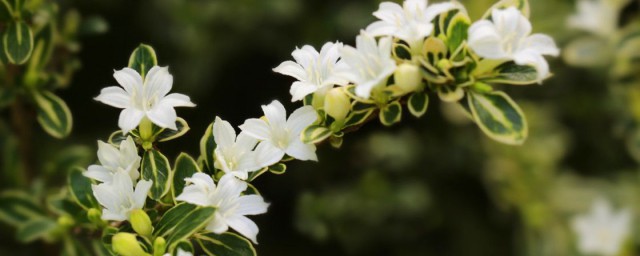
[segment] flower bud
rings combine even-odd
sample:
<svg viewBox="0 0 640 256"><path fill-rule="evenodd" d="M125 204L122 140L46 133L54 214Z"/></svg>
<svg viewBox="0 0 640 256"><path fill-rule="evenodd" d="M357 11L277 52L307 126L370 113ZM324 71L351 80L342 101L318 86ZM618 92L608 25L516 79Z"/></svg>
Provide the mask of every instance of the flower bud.
<svg viewBox="0 0 640 256"><path fill-rule="evenodd" d="M166 251L166 240L162 237L157 237L154 242L153 245L153 252L154 256L163 256Z"/></svg>
<svg viewBox="0 0 640 256"><path fill-rule="evenodd" d="M75 223L74 219L67 215L61 215L57 220L57 224L60 226L65 228L73 226Z"/></svg>
<svg viewBox="0 0 640 256"><path fill-rule="evenodd" d="M139 235L146 237L150 237L152 233L153 227L151 221L149 217L145 211L140 209L135 209L131 211L130 217L130 221L133 228Z"/></svg>
<svg viewBox="0 0 640 256"><path fill-rule="evenodd" d="M101 215L102 215L100 210L95 208L92 208L87 211L87 217L90 222L98 226L101 226L105 224L104 220L102 220Z"/></svg>
<svg viewBox="0 0 640 256"><path fill-rule="evenodd" d="M333 118L338 121L342 121L345 119L351 108L351 103L349 98L343 90L342 88L332 88L327 94L324 101L324 109L327 114Z"/></svg>
<svg viewBox="0 0 640 256"><path fill-rule="evenodd" d="M146 253L141 246L137 240L135 234L122 232L118 233L112 237L112 245L113 249L118 255L127 256L150 256L150 254Z"/></svg>
<svg viewBox="0 0 640 256"><path fill-rule="evenodd" d="M420 73L420 67L407 63L403 63L396 68L394 75L395 82L397 86L401 88L405 92L411 92L416 91L422 82L422 77Z"/></svg>

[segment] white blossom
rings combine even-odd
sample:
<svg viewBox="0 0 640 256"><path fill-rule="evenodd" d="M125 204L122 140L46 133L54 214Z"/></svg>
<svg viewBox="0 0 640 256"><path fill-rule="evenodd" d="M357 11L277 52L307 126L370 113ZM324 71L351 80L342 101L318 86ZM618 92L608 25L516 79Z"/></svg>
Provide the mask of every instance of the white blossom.
<svg viewBox="0 0 640 256"><path fill-rule="evenodd" d="M615 32L618 25L619 16L622 8L630 0L580 0L576 3L578 11L567 19L567 25L571 28L583 30L602 37L607 37Z"/></svg>
<svg viewBox="0 0 640 256"><path fill-rule="evenodd" d="M247 183L238 179L231 174L225 174L219 181L217 186L209 175L202 173L196 173L190 178L186 178L187 185L182 192L176 199L177 200L200 206L212 206L216 207L215 216L213 220L207 225L206 229L218 234L226 232L229 227L256 243L256 237L259 230L256 224L244 215L253 215L265 213L269 204L265 202L260 195L241 195L241 193L247 189Z"/></svg>
<svg viewBox="0 0 640 256"><path fill-rule="evenodd" d="M314 144L306 144L301 141L300 135L302 131L316 121L317 115L313 107L309 106L304 106L294 111L287 120L286 110L280 102L276 100L270 104L262 106L266 119L248 119L240 128L244 133L261 141L256 150L258 154L271 156L266 158L275 158L280 159L286 154L300 160L312 160L317 161L317 157L315 152L316 148Z"/></svg>
<svg viewBox="0 0 640 256"><path fill-rule="evenodd" d="M598 198L593 202L590 212L574 217L571 224L574 232L576 233L578 241L577 246L581 253L589 255L597 255L610 256L617 255L620 251L623 244L629 237L631 230L631 213L629 209L623 209L615 213L609 202L602 198Z"/></svg>
<svg viewBox="0 0 640 256"><path fill-rule="evenodd" d="M119 221L129 220L130 212L135 209L143 209L147 195L152 185L152 181L141 180L137 182L134 191L133 183L128 173L122 170L119 170L113 176L113 180L109 183L102 183L98 185L92 185L93 194L99 203L104 207L102 213L102 219L106 220Z"/></svg>
<svg viewBox="0 0 640 256"><path fill-rule="evenodd" d="M114 77L121 87L116 86L112 86L102 89L100 95L95 98L96 100L111 106L123 109L120 115L118 124L125 134L135 128L143 118L147 118L152 122L160 127L176 130L177 128L175 124L177 117L174 107L193 107L195 106L187 95L176 93L168 94L172 87L173 81L173 77L168 71L168 67L162 67L154 66L149 71L143 80L138 72L130 68L125 68L118 71L114 71Z"/></svg>
<svg viewBox="0 0 640 256"><path fill-rule="evenodd" d="M217 146L214 152L215 156L215 167L227 173L231 173L242 180L248 179L248 172L255 171L273 164L279 161L282 157L277 154L267 154L262 150L253 151L259 141L243 132L236 136L236 132L229 122L223 120L216 116L213 126L213 135Z"/></svg>
<svg viewBox="0 0 640 256"><path fill-rule="evenodd" d="M348 81L338 76L336 70L339 70L343 65L340 59L339 51L344 45L338 42L334 43L328 42L324 44L319 53L314 47L307 45L293 51L292 55L295 61L285 61L275 68L273 71L296 78L298 81L294 82L290 90L292 97L292 102L302 100L304 97L317 91L323 93L335 85L343 86L348 84Z"/></svg>
<svg viewBox="0 0 640 256"><path fill-rule="evenodd" d="M536 34L530 35L531 31L531 23L519 10L514 7L510 7L505 9L493 9L492 12L491 20L481 20L474 23L469 29L469 45L474 52L480 56L487 59L506 60L514 60L517 65L532 65L536 70L538 83L549 76L549 69L548 64L542 55L558 56L559 52L552 37L542 34Z"/></svg>
<svg viewBox="0 0 640 256"><path fill-rule="evenodd" d="M138 179L140 175L138 169L140 166L140 159L135 142L133 141L132 137L128 136L127 139L120 142L119 148L107 143L98 140L98 149L97 153L100 165L90 165L84 175L95 180L102 182L111 182L115 173L122 171L127 172L133 182Z"/></svg>
<svg viewBox="0 0 640 256"><path fill-rule="evenodd" d="M444 12L448 11L457 7L453 2L440 3L429 5L427 0L405 0L402 7L398 3L388 2L383 2L379 5L379 9L372 14L380 20L369 25L366 29L367 33L376 36L392 36L403 40L412 46L420 44L425 38L431 34L434 28L432 21L436 16Z"/></svg>
<svg viewBox="0 0 640 256"><path fill-rule="evenodd" d="M391 51L392 41L390 37L386 37L380 38L379 42L376 42L375 38L362 30L361 33L356 39L356 48L349 46L345 46L341 51L341 55L343 60L348 66L346 70L341 75L346 79L352 82L356 85L355 91L357 96L365 99L369 98L374 87L383 86L387 79L396 69L396 63L391 55Z"/></svg>

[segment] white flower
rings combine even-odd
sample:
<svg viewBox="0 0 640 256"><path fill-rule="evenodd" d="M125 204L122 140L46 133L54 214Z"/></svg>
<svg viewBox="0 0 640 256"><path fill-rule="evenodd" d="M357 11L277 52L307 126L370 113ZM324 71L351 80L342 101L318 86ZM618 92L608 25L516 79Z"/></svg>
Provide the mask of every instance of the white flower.
<svg viewBox="0 0 640 256"><path fill-rule="evenodd" d="M379 9L372 14L381 20L369 25L366 29L368 33L374 36L393 36L403 40L412 46L420 44L425 38L431 34L434 28L432 21L437 15L455 8L457 6L452 2L433 4L428 6L428 0L405 0L402 7L399 4L391 2L383 2L379 5Z"/></svg>
<svg viewBox="0 0 640 256"><path fill-rule="evenodd" d="M98 151L97 153L100 165L91 165L84 174L85 176L101 182L111 182L115 173L122 171L127 172L133 182L138 179L140 175L138 169L140 166L140 161L141 159L138 153L136 145L132 138L128 135L127 139L120 142L119 149L107 143L98 140Z"/></svg>
<svg viewBox="0 0 640 256"><path fill-rule="evenodd" d="M607 37L616 31L618 25L618 21L621 10L620 9L630 0L579 0L577 3L577 13L576 13L567 18L567 23L570 28L579 29L589 32L602 37Z"/></svg>
<svg viewBox="0 0 640 256"><path fill-rule="evenodd" d="M374 37L363 31L356 39L356 48L349 46L345 46L341 51L341 55L343 60L348 66L347 70L341 74L342 76L356 85L356 95L361 98L368 99L374 87L385 85L387 79L395 70L396 64L391 55L391 48L392 42L390 37L383 37L377 44Z"/></svg>
<svg viewBox="0 0 640 256"><path fill-rule="evenodd" d="M177 93L167 94L171 90L173 82L173 77L168 71L168 67L161 67L155 66L149 70L143 82L139 73L131 68L125 68L118 71L114 71L114 77L122 87L112 86L102 89L100 95L95 98L96 100L111 106L123 109L120 115L118 124L125 134L136 127L145 116L152 122L160 127L176 130L177 128L175 124L177 117L174 107L191 107L195 106L186 95Z"/></svg>
<svg viewBox="0 0 640 256"><path fill-rule="evenodd" d="M339 51L344 45L338 42L334 43L328 42L323 45L319 53L313 46L306 45L299 49L294 50L292 54L296 62L290 61L285 61L275 68L273 71L296 78L298 81L294 82L290 90L292 97L292 102L301 100L306 96L315 92L324 92L336 85L344 86L349 82L336 75L335 69L340 69L342 63L338 59L340 58Z"/></svg>
<svg viewBox="0 0 640 256"><path fill-rule="evenodd" d="M247 189L247 183L237 179L232 174L225 174L216 185L210 176L203 173L196 173L190 178L186 178L187 184L182 193L175 200L182 201L201 206L212 206L216 207L215 216L213 220L207 225L206 229L218 234L226 232L229 227L256 243L256 237L259 231L257 225L244 215L253 215L265 213L269 204L264 202L263 198L258 195L241 195L241 193Z"/></svg>
<svg viewBox="0 0 640 256"><path fill-rule="evenodd" d="M506 9L493 9L491 17L492 21L488 20L483 20L475 22L469 29L469 46L480 56L487 59L508 60L514 60L517 65L530 65L536 68L538 83L549 76L549 69L547 61L541 55L545 55L558 56L559 50L551 37L541 34L536 34L530 35L531 31L531 25L528 19L518 10L514 7L510 7Z"/></svg>
<svg viewBox="0 0 640 256"><path fill-rule="evenodd" d="M262 150L253 151L259 141L242 131L236 138L236 133L230 123L221 119L216 117L213 127L213 135L217 146L214 152L215 156L215 167L227 173L231 173L242 180L248 179L248 172L255 171L274 164L280 160L282 156L275 154L267 154Z"/></svg>
<svg viewBox="0 0 640 256"><path fill-rule="evenodd" d="M617 255L626 239L629 237L631 230L631 213L629 209L624 209L618 212L614 212L609 202L599 197L593 202L590 213L574 217L572 223L572 227L577 236L578 240L577 246L581 253L591 255L599 255L610 256Z"/></svg>
<svg viewBox="0 0 640 256"><path fill-rule="evenodd" d="M97 185L92 185L93 194L97 200L104 207L102 214L102 219L107 220L120 221L129 220L130 212L135 209L143 209L147 195L152 185L152 181L141 180L137 182L134 192L133 183L128 173L121 170L114 174L112 182L108 183L104 183Z"/></svg>
<svg viewBox="0 0 640 256"><path fill-rule="evenodd" d="M284 107L279 101L275 100L271 104L261 106L266 117L266 120L260 119L248 119L240 128L245 133L261 141L256 150L260 154L272 156L264 158L274 158L281 159L285 153L290 156L300 160L312 160L317 161L317 157L315 153L316 148L314 144L306 144L301 141L300 135L302 130L314 123L317 118L315 110L310 106L304 106L294 111L287 120L286 111Z"/></svg>

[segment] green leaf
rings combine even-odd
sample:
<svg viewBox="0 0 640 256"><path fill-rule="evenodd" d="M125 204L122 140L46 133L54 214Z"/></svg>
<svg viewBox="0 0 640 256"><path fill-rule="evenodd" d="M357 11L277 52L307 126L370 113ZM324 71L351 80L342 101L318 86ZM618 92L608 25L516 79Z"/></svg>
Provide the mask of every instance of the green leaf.
<svg viewBox="0 0 640 256"><path fill-rule="evenodd" d="M69 135L72 129L73 122L71 113L68 107L64 101L51 92L47 91L42 91L40 92L34 92L33 95L35 101L38 107L38 112L37 119L43 129L50 135L55 138L61 139Z"/></svg>
<svg viewBox="0 0 640 256"><path fill-rule="evenodd" d="M35 49L31 58L30 68L39 70L44 68L48 63L52 55L53 50L54 46L54 40L55 28L53 22L50 22L38 31L35 36Z"/></svg>
<svg viewBox="0 0 640 256"><path fill-rule="evenodd" d="M389 104L382 108L380 112L379 113L379 118L382 124L386 126L390 126L400 121L401 121L402 111L402 107L400 103L396 101Z"/></svg>
<svg viewBox="0 0 640 256"><path fill-rule="evenodd" d="M519 145L523 144L527 137L528 133L527 123L524 115L522 111L510 97L502 92L496 91L484 94L470 93L470 97L468 97L468 103L475 121L484 133L494 140L507 144L514 145Z"/></svg>
<svg viewBox="0 0 640 256"><path fill-rule="evenodd" d="M41 218L37 219L34 219L27 222L19 227L17 231L16 236L17 240L23 243L27 243L31 242L48 235L54 230L55 230L57 226L56 222L48 218Z"/></svg>
<svg viewBox="0 0 640 256"><path fill-rule="evenodd" d="M447 102L456 102L460 100L465 96L465 92L462 88L455 85L441 85L443 86L438 86L437 91L439 97L442 101Z"/></svg>
<svg viewBox="0 0 640 256"><path fill-rule="evenodd" d="M253 246L249 240L234 233L226 232L222 234L209 233L196 235L196 240L207 255L224 256L246 256L257 255L257 254Z"/></svg>
<svg viewBox="0 0 640 256"><path fill-rule="evenodd" d="M537 72L533 66L529 66L518 65L513 61L502 64L494 69L494 76L482 80L483 82L490 83L497 83L517 85L527 85L537 83Z"/></svg>
<svg viewBox="0 0 640 256"><path fill-rule="evenodd" d="M187 122L182 118L178 117L176 121L176 124L177 130L167 129L163 129L156 135L156 139L160 142L168 141L182 136L187 133L190 129Z"/></svg>
<svg viewBox="0 0 640 256"><path fill-rule="evenodd" d="M368 110L370 111L362 112L357 112L359 113L354 112L350 113L345 122L344 128L362 124L364 122L370 117L374 110Z"/></svg>
<svg viewBox="0 0 640 256"><path fill-rule="evenodd" d="M342 145L344 138L340 136L341 137L335 136L331 136L329 139L330 145L334 148L339 149Z"/></svg>
<svg viewBox="0 0 640 256"><path fill-rule="evenodd" d="M172 181L173 185L171 188L173 198L179 196L182 192L185 186L185 180L183 179L193 176L193 174L197 172L202 172L198 166L196 161L192 157L185 153L180 153L175 162Z"/></svg>
<svg viewBox="0 0 640 256"><path fill-rule="evenodd" d="M408 108L411 114L415 116L415 117L419 117L423 116L426 112L428 108L429 98L427 93L423 92L416 92L409 97L408 102Z"/></svg>
<svg viewBox="0 0 640 256"><path fill-rule="evenodd" d="M277 163L269 167L268 170L272 173L278 175L284 174L287 168L285 164L283 163Z"/></svg>
<svg viewBox="0 0 640 256"><path fill-rule="evenodd" d="M23 191L12 190L8 190L0 194L0 221L4 222L15 227L22 225L33 219L40 219L46 216L41 207L36 203L35 199Z"/></svg>
<svg viewBox="0 0 640 256"><path fill-rule="evenodd" d="M527 0L501 0L501 1L495 4L489 9L487 11L483 16L482 19L486 19L490 17L493 9L504 9L510 7L515 7L522 12L523 15L528 18L530 15L530 8L529 1Z"/></svg>
<svg viewBox="0 0 640 256"><path fill-rule="evenodd" d="M309 144L310 143L316 144L324 140L329 137L332 133L330 129L317 125L311 125L303 130L300 135L302 142Z"/></svg>
<svg viewBox="0 0 640 256"><path fill-rule="evenodd" d="M142 175L142 179L147 180L151 180L153 183L150 192L150 197L155 200L160 200L169 190L171 184L170 183L171 168L168 159L160 152L154 149L152 149L144 152L141 165Z"/></svg>
<svg viewBox="0 0 640 256"><path fill-rule="evenodd" d="M9 62L15 64L22 64L26 62L29 58L33 49L34 44L33 37L33 33L29 27L26 23L21 21L19 21L10 23L4 32L3 37L4 51Z"/></svg>
<svg viewBox="0 0 640 256"><path fill-rule="evenodd" d="M154 236L156 237L160 236L165 238L167 243L168 251L173 251L174 245L180 241L192 235L206 226L214 217L215 207L200 207L186 203L182 203L168 210L162 217L156 226L154 232Z"/></svg>
<svg viewBox="0 0 640 256"><path fill-rule="evenodd" d="M205 172L209 174L213 174L214 168L214 152L216 145L212 131L213 127L213 122L207 128L203 136L200 141L200 152L201 156L200 156L203 160L204 166L203 164L203 169L206 170Z"/></svg>
<svg viewBox="0 0 640 256"><path fill-rule="evenodd" d="M467 14L462 12L458 12L453 17L449 23L446 31L447 39L447 45L450 52L455 52L462 43L467 39L468 35L468 29L471 23L470 19Z"/></svg>
<svg viewBox="0 0 640 256"><path fill-rule="evenodd" d="M119 147L120 143L125 140L127 139L128 135L122 134L124 133L120 130L112 133L109 137L107 141L108 143L117 147Z"/></svg>
<svg viewBox="0 0 640 256"><path fill-rule="evenodd" d="M84 169L77 167L76 168L72 168L70 172L69 171L68 182L69 190L74 201L79 205L86 210L97 207L98 203L93 195L93 191L91 187L92 183L90 179L83 175Z"/></svg>
<svg viewBox="0 0 640 256"><path fill-rule="evenodd" d="M150 45L140 44L132 53L129 59L128 67L133 69L139 72L143 79L147 73L153 66L157 66L157 59L155 51Z"/></svg>

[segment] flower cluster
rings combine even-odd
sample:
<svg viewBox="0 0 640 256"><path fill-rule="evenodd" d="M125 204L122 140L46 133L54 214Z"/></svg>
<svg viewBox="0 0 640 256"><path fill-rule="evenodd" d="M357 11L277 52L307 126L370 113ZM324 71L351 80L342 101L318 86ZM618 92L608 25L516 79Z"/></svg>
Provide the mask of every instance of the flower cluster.
<svg viewBox="0 0 640 256"><path fill-rule="evenodd" d="M501 112L520 112L519 108L503 93L493 91L492 84L536 84L551 76L548 63L543 56L558 56L559 50L551 37L543 34L531 34L532 27L524 11L508 4L497 4L482 19L472 24L463 5L455 1L432 4L425 0L406 0L402 5L384 1L373 14L378 20L367 26L355 39L355 47L338 42L329 42L323 45L319 52L309 44L293 51L292 55L295 61L285 61L273 71L295 78L290 90L293 101L304 100L305 105L313 106L321 114L318 125L328 128L333 134L329 136L334 145L339 145L342 138L341 131L349 126L359 125L366 120L371 113L378 112L382 123L389 126L401 120L402 103L408 101L407 105L413 115L419 117L427 110L428 92L433 91L445 102L457 102L468 106L469 113L490 137L502 142L512 144L521 144L526 136L526 125L523 115L516 120L504 120L507 115L490 110L487 104L496 105L496 101L506 101L510 106L499 107ZM502 131L492 130L492 127L506 127ZM510 134L498 134L511 129ZM495 116L490 119L482 117L486 115ZM487 123L496 120L499 124ZM316 141L314 137L305 141Z"/></svg>
<svg viewBox="0 0 640 256"><path fill-rule="evenodd" d="M238 132L229 122L217 117L207 130L200 143L200 155L196 160L185 153L180 154L173 165L159 150L159 142L177 138L190 129L186 121L178 117L174 107L195 107L187 95L172 93L173 77L166 67L158 67L155 53L151 47L142 45L133 52L128 67L115 72L114 77L120 85L104 88L95 100L122 109L118 124L120 131L114 132L107 142L98 141L99 164L89 166L84 175L102 184L90 183L93 196L102 207L101 219L90 213L93 221L118 221L110 224L118 229L112 239L114 252L126 255L162 255L166 252L194 253L192 245L183 245L187 238L197 242L202 249L212 255L223 254L219 245L228 239L252 249L251 242L257 243L258 226L246 216L265 213L269 205L250 182L265 172L281 173L286 170L286 162L293 159L317 161L316 144L327 139L335 147L340 147L344 133L365 123L373 113L378 113L383 124L390 125L400 121L403 103L416 118L427 111L429 92L435 92L443 101L463 103L483 131L496 140L512 144L522 143L527 135L526 122L521 111L506 94L492 90L491 83L533 84L549 77L549 67L542 55L557 55L559 51L550 37L540 34L531 35L531 25L521 10L511 6L495 6L485 18L472 24L463 6L455 1L429 5L426 0L406 0L402 6L385 1L374 14L379 20L366 27L356 38L355 48L339 42L328 42L318 51L308 44L292 52L295 61L284 61L273 71L296 78L290 88L293 102L302 101L304 105L289 114L278 99L262 107L264 117L246 119ZM247 239L231 233L230 228ZM87 200L85 207L92 208L91 202Z"/></svg>

